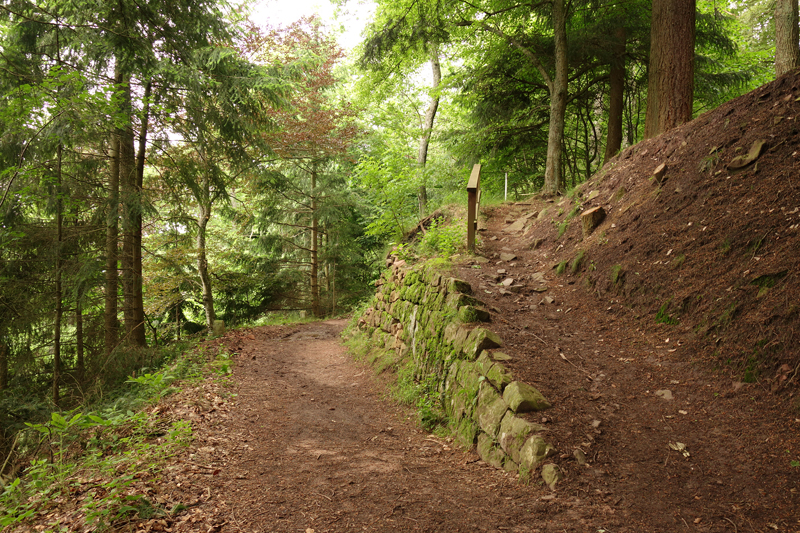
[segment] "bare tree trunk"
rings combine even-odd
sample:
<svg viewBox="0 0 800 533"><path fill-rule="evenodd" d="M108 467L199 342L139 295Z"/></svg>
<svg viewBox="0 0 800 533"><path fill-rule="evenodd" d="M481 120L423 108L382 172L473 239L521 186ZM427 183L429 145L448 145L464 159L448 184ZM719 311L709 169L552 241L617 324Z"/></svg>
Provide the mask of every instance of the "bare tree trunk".
<svg viewBox="0 0 800 533"><path fill-rule="evenodd" d="M198 212L198 232L196 241L197 249L197 265L202 287L202 295L207 327L211 330L215 319L215 315L212 289L210 277L208 270L208 264L206 252L206 236L207 226L211 216L211 208L200 202L200 206ZM206 189L209 187L206 179Z"/></svg>
<svg viewBox="0 0 800 533"><path fill-rule="evenodd" d="M776 78L800 66L800 37L798 27L798 0L776 0L775 19L775 64Z"/></svg>
<svg viewBox="0 0 800 533"><path fill-rule="evenodd" d="M8 388L9 372L9 354L8 347L6 343L0 340L0 391L4 390Z"/></svg>
<svg viewBox="0 0 800 533"><path fill-rule="evenodd" d="M143 106L136 158L136 168L134 188L136 196L136 208L133 224L133 318L136 325L134 341L137 346L146 346L146 334L143 298L143 265L142 248L143 202L142 195L146 145L148 132L151 90L153 85L148 81L145 87Z"/></svg>
<svg viewBox="0 0 800 533"><path fill-rule="evenodd" d="M123 315L128 342L132 345L142 347L146 345L143 315L143 310L137 297L140 291L137 287L141 282L141 268L136 264L141 252L140 237L136 237L141 231L141 201L137 183L137 175L133 126L131 121L132 111L130 75L123 72L122 79L119 89L122 93L122 112L126 118L126 123L119 131L120 144L119 151L120 190L122 208L122 275L123 297Z"/></svg>
<svg viewBox="0 0 800 533"><path fill-rule="evenodd" d="M311 229L310 260L311 264L310 275L310 285L312 301L312 315L317 318L321 316L320 303L320 296L318 275L319 271L318 254L318 215L317 211L318 207L316 193L316 188L317 178L316 167L313 167L311 175L311 212L312 218Z"/></svg>
<svg viewBox="0 0 800 533"><path fill-rule="evenodd" d="M81 298L79 297L76 302L75 316L76 324L76 372L78 381L82 382L84 378L85 374L84 337L84 329Z"/></svg>
<svg viewBox="0 0 800 533"><path fill-rule="evenodd" d="M696 0L653 0L652 12L651 41L648 80L648 95L644 138L651 138L692 119L693 96Z"/></svg>
<svg viewBox="0 0 800 533"><path fill-rule="evenodd" d="M616 155L621 146L622 135L624 95L625 75L626 31L624 27L618 27L615 33L614 55L612 61L610 71L609 91L610 95L607 138L604 163Z"/></svg>
<svg viewBox="0 0 800 533"><path fill-rule="evenodd" d="M133 131L130 119L132 108L131 100L130 75L124 72L121 75L118 90L121 94L121 108L120 113L126 117L125 125L118 129L119 147L118 157L119 161L120 198L122 209L122 232L121 276L123 299L122 307L126 338L129 343L134 342L131 338L136 325L134 314L134 275L133 260L134 256L135 192L135 157L133 147Z"/></svg>
<svg viewBox="0 0 800 533"><path fill-rule="evenodd" d="M109 174L108 197L108 214L106 220L106 252L104 310L105 342L105 353L109 355L117 344L119 327L118 314L118 298L119 276L118 266L119 198L119 139L116 133L112 136L111 145L111 166Z"/></svg>
<svg viewBox="0 0 800 533"><path fill-rule="evenodd" d="M52 395L54 405L58 406L60 402L60 394L61 354L61 325L63 312L62 303L62 262L63 220L63 203L61 195L62 177L62 155L63 149L60 143L57 149L57 157L56 178L57 182L56 193L56 223L57 229L55 271L55 306L54 327L53 364L53 372Z"/></svg>
<svg viewBox="0 0 800 533"><path fill-rule="evenodd" d="M568 90L568 74L566 28L566 16L564 0L553 0L553 10L555 74L549 85L550 99L550 110L547 155L544 182L542 193L546 196L558 194L563 187L562 154L562 148L565 124L565 118Z"/></svg>
<svg viewBox="0 0 800 533"><path fill-rule="evenodd" d="M427 188L425 180L425 168L427 160L428 149L436 114L438 109L439 101L438 89L441 82L441 71L439 55L439 48L437 43L429 43L430 49L431 62L433 80L431 90L431 94L423 125L423 130L420 139L417 161L422 181L418 191L419 211L419 217L424 218L427 211Z"/></svg>

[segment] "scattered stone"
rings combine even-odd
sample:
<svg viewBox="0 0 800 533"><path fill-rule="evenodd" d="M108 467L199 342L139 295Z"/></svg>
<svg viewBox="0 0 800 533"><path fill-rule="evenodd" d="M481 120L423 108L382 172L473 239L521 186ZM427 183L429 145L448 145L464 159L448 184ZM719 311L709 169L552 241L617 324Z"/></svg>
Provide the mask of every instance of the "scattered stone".
<svg viewBox="0 0 800 533"><path fill-rule="evenodd" d="M508 262L512 261L517 258L517 256L513 254L509 253L501 253L499 257L501 261Z"/></svg>
<svg viewBox="0 0 800 533"><path fill-rule="evenodd" d="M595 198L599 195L599 191L597 190L593 190L589 192L589 193L585 200L585 201L589 201Z"/></svg>
<svg viewBox="0 0 800 533"><path fill-rule="evenodd" d="M667 401L669 401L673 400L673 395L671 391L669 390L657 390L656 392L655 390L655 395Z"/></svg>
<svg viewBox="0 0 800 533"><path fill-rule="evenodd" d="M484 264L489 263L490 260L487 258L480 256L475 256L474 258L474 262L480 264Z"/></svg>
<svg viewBox="0 0 800 533"><path fill-rule="evenodd" d="M536 389L530 385L523 382L515 381L508 385L504 390L503 397L508 406L515 413L523 413L533 411L540 411L551 407L551 405L545 397Z"/></svg>
<svg viewBox="0 0 800 533"><path fill-rule="evenodd" d="M573 453L573 455L580 466L585 466L587 463L587 459L585 453L580 449L575 449Z"/></svg>
<svg viewBox="0 0 800 533"><path fill-rule="evenodd" d="M506 287L511 287L509 286L513 285L515 280L512 278L507 278L501 282L502 285Z"/></svg>
<svg viewBox="0 0 800 533"><path fill-rule="evenodd" d="M497 274L501 275L505 275L507 273L506 269L497 269Z"/></svg>
<svg viewBox="0 0 800 533"><path fill-rule="evenodd" d="M550 296L546 296L541 300L540 304L553 304L555 300L551 297Z"/></svg>
<svg viewBox="0 0 800 533"><path fill-rule="evenodd" d="M667 167L665 163L661 163L653 172L653 177L658 184L661 186L666 179L666 173Z"/></svg>
<svg viewBox="0 0 800 533"><path fill-rule="evenodd" d="M756 140L751 147L748 154L733 158L727 166L728 170L738 170L748 166L757 160L763 152L766 142L765 140Z"/></svg>
<svg viewBox="0 0 800 533"><path fill-rule="evenodd" d="M552 490L555 490L556 484L564 477L562 472L557 464L550 463L542 467L542 478L547 486Z"/></svg>
<svg viewBox="0 0 800 533"><path fill-rule="evenodd" d="M503 232L518 232L524 230L525 225L528 221L528 217L523 216L512 223L508 226L502 229Z"/></svg>
<svg viewBox="0 0 800 533"><path fill-rule="evenodd" d="M602 206L598 206L587 210L581 214L583 237L587 238L594 230L598 226L602 223L606 216L606 213Z"/></svg>

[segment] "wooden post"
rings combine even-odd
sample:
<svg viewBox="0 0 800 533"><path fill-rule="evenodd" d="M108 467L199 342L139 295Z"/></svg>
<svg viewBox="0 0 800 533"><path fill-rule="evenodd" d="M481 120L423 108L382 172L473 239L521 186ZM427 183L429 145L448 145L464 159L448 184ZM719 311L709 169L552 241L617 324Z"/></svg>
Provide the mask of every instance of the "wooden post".
<svg viewBox="0 0 800 533"><path fill-rule="evenodd" d="M475 249L475 241L477 225L477 219L478 207L480 199L480 176L481 164L475 164L471 173L467 188L468 194L467 224L468 228L467 240L468 250L474 253Z"/></svg>

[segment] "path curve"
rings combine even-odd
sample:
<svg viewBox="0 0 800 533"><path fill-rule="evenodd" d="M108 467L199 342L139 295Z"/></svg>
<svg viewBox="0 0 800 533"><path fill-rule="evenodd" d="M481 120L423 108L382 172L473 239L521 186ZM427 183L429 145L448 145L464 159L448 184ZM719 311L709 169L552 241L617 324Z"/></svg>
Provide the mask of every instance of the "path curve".
<svg viewBox="0 0 800 533"><path fill-rule="evenodd" d="M420 430L410 414L385 397L385 388L370 369L353 361L338 340L345 321L324 321L298 327L277 340L273 329L261 327L225 340L237 351L234 379L237 398L228 410L220 409L218 419L196 427L191 462L201 467L183 489L197 494L198 501L171 531L278 532L427 531L431 532L478 531L584 531L588 525L579 500L568 495L555 495L539 484L521 485L514 476L485 465L477 456ZM611 525L619 517L599 515L595 507L591 523Z"/></svg>

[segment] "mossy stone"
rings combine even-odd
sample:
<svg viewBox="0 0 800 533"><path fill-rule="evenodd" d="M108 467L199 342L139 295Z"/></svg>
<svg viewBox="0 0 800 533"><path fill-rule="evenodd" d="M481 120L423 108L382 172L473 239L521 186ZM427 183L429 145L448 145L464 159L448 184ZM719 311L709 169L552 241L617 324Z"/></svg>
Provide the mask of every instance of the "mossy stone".
<svg viewBox="0 0 800 533"><path fill-rule="evenodd" d="M463 418L459 423L456 429L455 439L457 444L464 448L469 449L474 445L477 439L479 431L474 421L468 418Z"/></svg>
<svg viewBox="0 0 800 533"><path fill-rule="evenodd" d="M478 403L475 412L474 417L482 431L494 438L496 437L502 420L508 408L505 402L495 389L487 384L482 384L478 397Z"/></svg>
<svg viewBox="0 0 800 533"><path fill-rule="evenodd" d="M477 440L477 452L483 461L497 468L502 468L505 458L505 453L496 444L492 438L484 433L479 433Z"/></svg>
<svg viewBox="0 0 800 533"><path fill-rule="evenodd" d="M468 304L467 306L463 306L458 309L457 317L460 321L465 323L480 322L485 322L489 320L490 316L489 312L483 309L478 308Z"/></svg>
<svg viewBox="0 0 800 533"><path fill-rule="evenodd" d="M501 422L497 439L499 444L508 455L516 462L520 463L520 451L528 439L531 435L546 430L540 425L529 422L516 416L510 411L508 411Z"/></svg>
<svg viewBox="0 0 800 533"><path fill-rule="evenodd" d="M519 455L519 460L520 468L528 471L532 471L548 457L554 453L555 449L550 445L539 435L534 435L527 440L520 450Z"/></svg>
<svg viewBox="0 0 800 533"><path fill-rule="evenodd" d="M563 473L560 469L557 464L550 463L542 467L542 478L545 483L551 490L555 490L556 484L564 477Z"/></svg>
<svg viewBox="0 0 800 533"><path fill-rule="evenodd" d="M510 371L506 367L496 362L489 370L489 371L484 374L488 381L497 389L503 392L509 384L513 382L513 377Z"/></svg>
<svg viewBox="0 0 800 533"><path fill-rule="evenodd" d="M482 351L494 348L498 348L502 346L502 341L498 335L491 331L485 328L480 327L472 330L463 345L462 350L466 358L473 361Z"/></svg>
<svg viewBox="0 0 800 533"><path fill-rule="evenodd" d="M466 281L455 278L449 278L446 283L448 295L456 292L466 294L472 294L472 288L470 284Z"/></svg>
<svg viewBox="0 0 800 533"><path fill-rule="evenodd" d="M536 389L530 385L518 381L514 381L504 388L503 396L510 409L516 413L520 413L543 410L551 407L551 405L543 395Z"/></svg>
<svg viewBox="0 0 800 533"><path fill-rule="evenodd" d="M510 456L506 455L503 460L502 468L507 472L516 472L519 470L519 466Z"/></svg>

